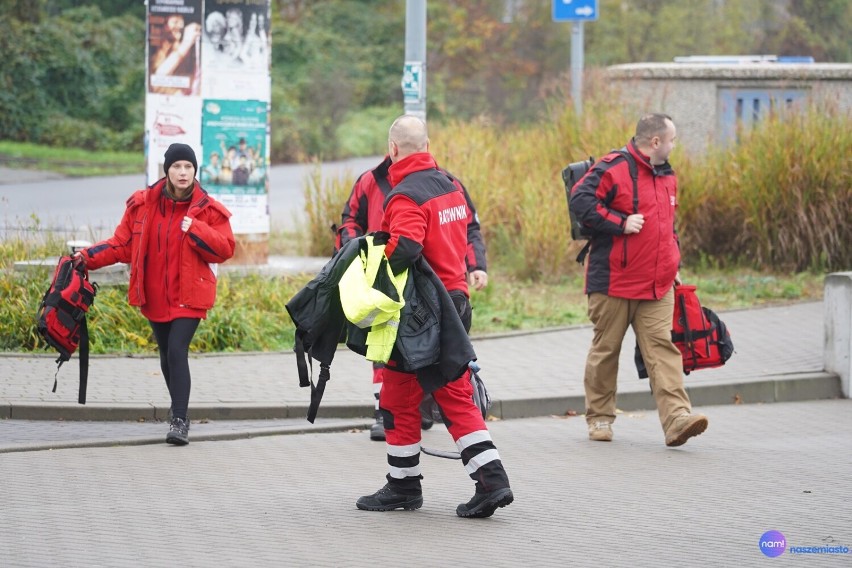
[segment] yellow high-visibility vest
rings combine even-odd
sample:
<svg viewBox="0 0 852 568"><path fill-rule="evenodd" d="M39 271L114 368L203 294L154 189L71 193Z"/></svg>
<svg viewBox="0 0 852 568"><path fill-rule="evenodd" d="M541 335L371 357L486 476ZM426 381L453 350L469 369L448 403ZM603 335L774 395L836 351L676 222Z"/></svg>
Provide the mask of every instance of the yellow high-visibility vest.
<svg viewBox="0 0 852 568"><path fill-rule="evenodd" d="M394 275L384 254L385 244L374 244L372 235L366 235L365 240L367 246L350 265L341 277L338 286L342 309L348 321L363 329L370 328L366 339L367 349L366 357L369 361L384 363L388 361L396 339L401 310L405 303L402 296L408 276L408 269L398 275ZM393 283L399 299L395 300L373 286L380 270L386 272L389 281Z"/></svg>

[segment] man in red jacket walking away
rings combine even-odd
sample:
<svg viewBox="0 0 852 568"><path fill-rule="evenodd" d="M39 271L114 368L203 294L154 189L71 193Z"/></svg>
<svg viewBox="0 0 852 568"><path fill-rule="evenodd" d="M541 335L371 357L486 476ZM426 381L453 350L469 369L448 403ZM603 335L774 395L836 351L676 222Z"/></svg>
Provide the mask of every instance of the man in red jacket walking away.
<svg viewBox="0 0 852 568"><path fill-rule="evenodd" d="M651 387L668 446L678 446L707 429L708 421L704 415L691 415L691 405L684 387L681 354L672 342L671 334L674 300L674 284L679 281L680 252L674 223L677 204L677 178L667 159L675 146L676 128L670 116L659 114L647 114L638 121L634 138L622 150L603 157L572 189L570 206L574 214L592 234L586 270L586 286L589 316L594 326L594 336L585 367L586 418L589 428L589 438L594 441L612 441L616 407L616 388L620 350L628 325L632 326L648 370Z"/></svg>
<svg viewBox="0 0 852 568"><path fill-rule="evenodd" d="M337 231L335 247L337 251L350 240L372 232L380 231L385 200L391 189L388 172L392 162L390 156L386 156L380 164L371 170L361 174L356 181L342 213L341 223ZM445 170L441 169L464 194L468 205L466 264L469 284L476 290L481 290L487 285L486 248L481 234L479 219L472 201L466 189L460 180ZM373 393L375 401L375 421L370 430L370 439L376 441L385 441L385 435L382 412L379 412L378 402L382 385L383 364L373 363ZM434 404L430 396L425 396L421 411L421 426L425 431L433 426Z"/></svg>
<svg viewBox="0 0 852 568"><path fill-rule="evenodd" d="M428 150L429 144L425 122L415 116L405 115L395 121L389 131L389 155L393 163L389 170L389 179L393 189L386 199L382 229L390 235L384 251L395 275L408 268L422 255L446 288L467 331L470 326L471 317L465 261L467 242L467 203L464 195L438 167ZM415 373L401 372L393 358L386 365L379 404L384 420L389 471L386 485L373 494L360 497L355 504L359 509L372 511L413 510L422 507L420 455L421 429L419 407L425 393ZM480 411L473 402L469 368L459 377L434 390L431 394L446 420L446 425L456 444L466 471L475 482L475 495L466 503L458 505L455 513L461 517L490 517L498 508L508 506L514 500L508 477Z"/></svg>

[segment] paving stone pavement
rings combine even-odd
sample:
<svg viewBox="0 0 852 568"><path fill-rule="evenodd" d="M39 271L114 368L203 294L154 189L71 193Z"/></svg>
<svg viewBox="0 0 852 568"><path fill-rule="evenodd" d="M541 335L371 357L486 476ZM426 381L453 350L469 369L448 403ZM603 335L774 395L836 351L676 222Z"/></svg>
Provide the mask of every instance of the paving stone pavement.
<svg viewBox="0 0 852 568"><path fill-rule="evenodd" d="M488 423L512 483L516 502L485 520L456 518L455 506L472 496L473 486L459 461L423 456L424 506L419 511L382 513L357 511L354 500L379 488L385 481L385 446L369 441L365 431L272 436L226 441L194 441L184 448L165 444L80 448L0 454L0 565L12 568L53 566L96 567L177 565L190 567L297 566L567 566L649 567L668 566L767 566L771 561L758 548L762 534L775 529L784 535L787 552L774 562L807 566L846 566L850 555L791 554L792 547L852 547L852 486L848 481L852 458L852 400L709 406L698 408L711 418L707 432L678 448L667 448L654 411L625 412L616 419L612 443L589 442L582 417L537 417ZM442 425L424 433L424 444L451 450L452 441Z"/></svg>
<svg viewBox="0 0 852 568"><path fill-rule="evenodd" d="M819 301L764 308L728 312L721 314L732 334L736 352L724 367L693 372L685 381L694 404L750 403L839 397L839 378L823 372L823 306ZM60 369L57 393L50 392L56 370L54 355L0 354L0 418L54 420L163 420L170 404L157 357L93 357L90 364L87 405L77 405L77 370L75 358ZM494 402L491 413L502 419L583 411L583 367L593 331L589 325L537 332L474 338L474 345L485 381ZM305 417L310 391L299 387L294 354L290 352L242 354L212 354L193 356L190 365L193 378L190 409L193 420L282 419ZM371 363L343 348L336 355L318 419L368 417L372 412ZM633 340L629 333L621 353L619 380L619 406L624 409L653 408L647 380L638 380L633 362Z"/></svg>

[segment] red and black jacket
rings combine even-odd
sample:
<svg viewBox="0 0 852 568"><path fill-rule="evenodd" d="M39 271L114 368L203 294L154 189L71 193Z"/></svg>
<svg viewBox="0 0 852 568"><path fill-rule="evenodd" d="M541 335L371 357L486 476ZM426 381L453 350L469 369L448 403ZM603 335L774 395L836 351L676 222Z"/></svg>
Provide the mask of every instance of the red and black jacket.
<svg viewBox="0 0 852 568"><path fill-rule="evenodd" d="M456 290L468 294L466 276L465 255L467 240L468 205L464 195L438 167L433 158L427 151L410 155L394 163L389 169L389 178L393 189L384 202L384 214L381 230L391 234L384 251L395 274L407 268L422 254L449 292Z"/></svg>
<svg viewBox="0 0 852 568"><path fill-rule="evenodd" d="M640 300L661 298L673 285L680 261L680 254L675 225L675 214L677 206L677 178L669 163L652 167L648 157L642 154L632 141L620 152L613 152L600 159L572 189L571 207L579 219L592 233L590 250L586 265L586 293L602 293L615 297ZM625 219L634 212L644 215L644 225L639 233L627 235L623 232ZM628 160L620 153L629 152L637 167L636 195Z"/></svg>
<svg viewBox="0 0 852 568"><path fill-rule="evenodd" d="M350 240L371 232L380 231L383 212L382 205L392 188L388 178L388 171L392 161L387 155L384 160L374 169L364 173L356 180L351 193L343 210L341 224L338 228L335 247L337 251ZM467 242L465 261L469 273L475 270L487 271L486 250L477 213L469 194L460 180L445 170L439 168L463 193L467 202L468 211Z"/></svg>

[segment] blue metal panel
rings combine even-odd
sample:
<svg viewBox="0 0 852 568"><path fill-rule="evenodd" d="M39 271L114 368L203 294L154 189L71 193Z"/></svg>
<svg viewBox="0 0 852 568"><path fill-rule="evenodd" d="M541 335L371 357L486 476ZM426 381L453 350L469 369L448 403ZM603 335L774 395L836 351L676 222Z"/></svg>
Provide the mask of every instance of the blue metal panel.
<svg viewBox="0 0 852 568"><path fill-rule="evenodd" d="M774 109L785 108L797 101L807 96L807 91L798 89L720 89L718 93L719 106L718 111L718 135L720 142L728 142L736 140L737 127L750 128Z"/></svg>

